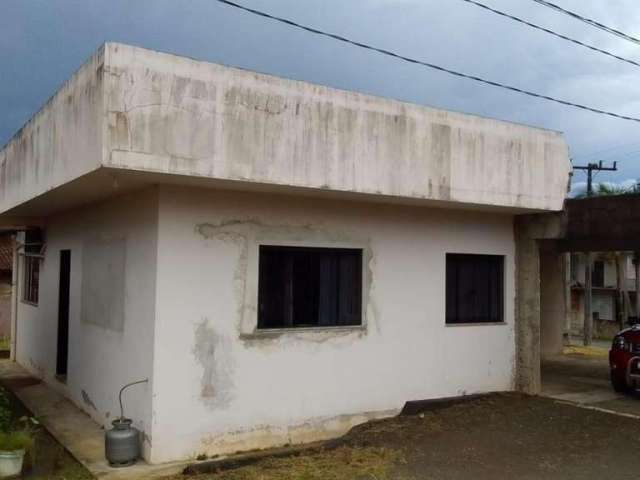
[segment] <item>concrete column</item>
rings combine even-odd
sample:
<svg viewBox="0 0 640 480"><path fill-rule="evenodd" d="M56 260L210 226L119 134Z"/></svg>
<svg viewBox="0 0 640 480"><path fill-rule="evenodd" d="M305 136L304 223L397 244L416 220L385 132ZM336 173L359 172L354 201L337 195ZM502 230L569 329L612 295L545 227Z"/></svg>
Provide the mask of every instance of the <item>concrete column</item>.
<svg viewBox="0 0 640 480"><path fill-rule="evenodd" d="M566 346L571 344L571 331L572 327L571 316L571 285L572 281L571 274L571 253L566 253L562 255L563 259L564 287L564 302L565 306L564 313L565 316L564 321L565 326L563 335Z"/></svg>
<svg viewBox="0 0 640 480"><path fill-rule="evenodd" d="M585 277L584 300L584 338L583 342L586 347L592 344L593 331L592 298L592 253L585 253Z"/></svg>
<svg viewBox="0 0 640 480"><path fill-rule="evenodd" d="M565 281L564 270L565 254L559 254L554 250L540 252L540 310L541 356L543 357L561 354L563 350L567 316L565 298Z"/></svg>
<svg viewBox="0 0 640 480"><path fill-rule="evenodd" d="M635 311L634 315L637 317L640 317L640 252L636 251L633 256L633 260L635 276ZM625 318L622 325L626 325L627 319ZM626 281L626 275L623 275L623 280Z"/></svg>
<svg viewBox="0 0 640 480"><path fill-rule="evenodd" d="M539 393L541 384L540 371L540 267L539 248L537 242L529 231L529 224L528 217L515 217L514 226L516 245L516 310L515 314L516 348L516 367L515 386L516 390L532 394Z"/></svg>
<svg viewBox="0 0 640 480"><path fill-rule="evenodd" d="M515 260L516 276L515 321L516 347L516 368L514 385L515 389L526 393L535 394L540 393L541 383L540 369L541 347L541 310L540 245L545 244L545 251L555 251L555 240L564 237L566 224L564 214L558 213L523 215L514 217L514 232L516 256ZM564 292L563 279L557 254L551 269L556 287L560 292ZM563 318L558 323L562 333ZM560 299L561 305L564 300L561 293ZM558 309L563 310L562 305Z"/></svg>

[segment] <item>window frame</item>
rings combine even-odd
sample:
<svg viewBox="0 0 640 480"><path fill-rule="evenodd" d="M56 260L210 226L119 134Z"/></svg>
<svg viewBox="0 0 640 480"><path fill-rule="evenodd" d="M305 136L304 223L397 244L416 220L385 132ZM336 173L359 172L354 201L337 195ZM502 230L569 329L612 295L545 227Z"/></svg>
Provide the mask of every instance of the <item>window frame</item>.
<svg viewBox="0 0 640 480"><path fill-rule="evenodd" d="M40 287L41 265L42 258L40 255L30 254L23 254L22 257L23 258L22 279L21 285L22 289L21 301L26 304L34 306L38 306L39 302ZM31 265L37 265L37 280L35 284L35 288L34 290L33 278L33 274L29 267ZM32 295L35 290L35 298L29 295L30 292Z"/></svg>
<svg viewBox="0 0 640 480"><path fill-rule="evenodd" d="M445 252L444 287L444 304L445 302L444 322L446 327L484 326L498 326L507 324L507 260L508 256L504 254L496 253ZM499 320L478 321L470 322L448 322L449 315L447 311L448 301L448 293L447 289L448 277L448 256L473 257L492 257L500 260L500 289L498 301L499 309Z"/></svg>
<svg viewBox="0 0 640 480"><path fill-rule="evenodd" d="M296 230L284 235L280 232L267 232L259 234L247 241L246 251L246 259L240 259L243 264L238 266L247 274L242 276L244 280L241 285L242 291L239 297L243 301L239 308L240 315L239 326L239 338L244 341L260 341L266 338L278 337L282 335L294 335L299 338L304 339L325 338L324 335L337 335L345 333L367 331L369 313L368 309L371 280L370 263L372 256L369 241L355 239L351 240L340 240L325 232L315 232L314 238L310 238L310 232L306 229ZM358 249L362 250L362 296L361 324L353 326L319 326L265 329L258 329L258 300L259 254L260 246L272 246L297 247L336 248Z"/></svg>
<svg viewBox="0 0 640 480"><path fill-rule="evenodd" d="M256 279L257 289L256 316L255 331L258 333L285 331L291 331L295 332L309 330L355 329L359 329L365 327L365 264L366 252L364 248L360 246L348 246L332 244L328 245L309 244L309 243L300 244L296 242L262 242L257 245ZM265 326L261 324L260 311L260 280L262 274L260 270L261 260L261 249L267 248L284 252L288 250L301 252L308 251L315 251L320 253L324 250L331 252L346 252L350 251L359 253L358 263L359 277L359 281L357 287L357 292L359 307L359 322L352 324L337 324L323 325L301 324L296 325L295 319L291 320L291 325L275 326Z"/></svg>

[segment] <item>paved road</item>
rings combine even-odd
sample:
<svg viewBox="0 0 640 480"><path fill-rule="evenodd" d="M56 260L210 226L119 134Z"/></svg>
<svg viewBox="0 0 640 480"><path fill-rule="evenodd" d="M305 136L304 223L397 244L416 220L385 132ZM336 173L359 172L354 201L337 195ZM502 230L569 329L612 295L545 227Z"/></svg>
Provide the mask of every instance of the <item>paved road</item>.
<svg viewBox="0 0 640 480"><path fill-rule="evenodd" d="M625 414L640 416L640 395L622 395L614 392L610 384L608 361L607 356L589 357L574 355L565 355L544 360L542 366L542 395L563 401L571 402L584 406L599 408Z"/></svg>

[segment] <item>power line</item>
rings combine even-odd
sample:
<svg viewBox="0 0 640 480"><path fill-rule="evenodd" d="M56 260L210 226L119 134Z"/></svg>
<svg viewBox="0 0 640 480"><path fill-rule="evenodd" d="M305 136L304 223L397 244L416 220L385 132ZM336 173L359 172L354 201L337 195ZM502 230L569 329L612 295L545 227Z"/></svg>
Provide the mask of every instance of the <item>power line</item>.
<svg viewBox="0 0 640 480"><path fill-rule="evenodd" d="M605 25L597 21L580 15L574 12L561 7L560 6L545 0L531 0L539 4L569 16L611 34L640 46L640 39L632 36L614 28Z"/></svg>
<svg viewBox="0 0 640 480"><path fill-rule="evenodd" d="M593 150L589 152L579 155L577 155L573 158L578 158L583 159L590 158L609 153L618 150L629 148L634 148L640 146L640 142L637 141L633 142L626 142L614 144L597 150Z"/></svg>
<svg viewBox="0 0 640 480"><path fill-rule="evenodd" d="M386 49L376 47L353 40L340 35L327 32L311 27L306 26L284 18L276 16L238 4L229 0L214 0L220 3L266 18L300 29L319 35L327 37L365 49L373 51L411 63L423 66L455 76L519 93L533 97L550 101L560 104L616 118L640 123L640 118L628 116L560 99L484 78L477 76L464 73L434 64L424 61L402 55Z"/></svg>
<svg viewBox="0 0 640 480"><path fill-rule="evenodd" d="M567 41L624 62L640 67L640 63L633 60L622 57L613 53L588 44L533 23L499 10L493 8L474 0L461 0L467 3L474 5L491 12L515 21L530 27L544 32Z"/></svg>
<svg viewBox="0 0 640 480"><path fill-rule="evenodd" d="M592 155L585 158L583 157L578 157L584 162L592 161L595 158L601 158L604 160L615 160L621 163L636 159L640 153L640 149L634 148L636 149L629 150L625 152L617 153L612 152L608 154Z"/></svg>

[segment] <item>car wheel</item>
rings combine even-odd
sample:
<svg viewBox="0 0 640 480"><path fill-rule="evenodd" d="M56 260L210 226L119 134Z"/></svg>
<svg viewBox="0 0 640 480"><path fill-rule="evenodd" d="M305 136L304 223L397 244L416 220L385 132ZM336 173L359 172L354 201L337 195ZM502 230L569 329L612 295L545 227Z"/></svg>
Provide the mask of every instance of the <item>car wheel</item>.
<svg viewBox="0 0 640 480"><path fill-rule="evenodd" d="M614 390L619 393L626 393L630 390L624 378L621 379L618 375L614 374L614 372L611 372L611 383Z"/></svg>

